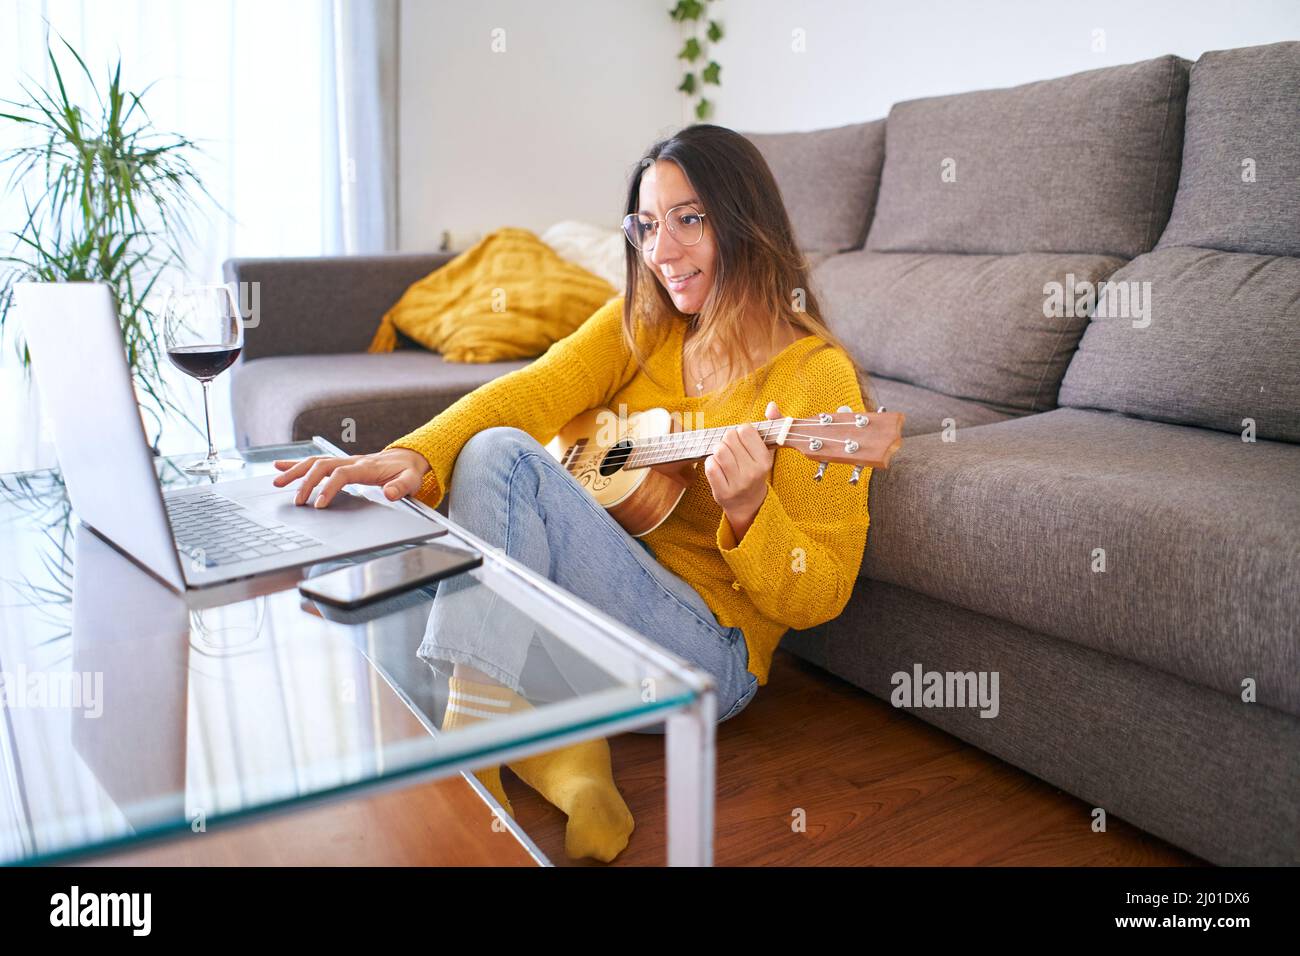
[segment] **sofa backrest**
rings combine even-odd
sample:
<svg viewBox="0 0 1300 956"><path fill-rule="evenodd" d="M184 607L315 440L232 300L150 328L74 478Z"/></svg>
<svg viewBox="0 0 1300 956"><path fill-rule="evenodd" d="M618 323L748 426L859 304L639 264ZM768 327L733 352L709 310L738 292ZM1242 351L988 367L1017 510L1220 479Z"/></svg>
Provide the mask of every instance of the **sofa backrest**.
<svg viewBox="0 0 1300 956"><path fill-rule="evenodd" d="M838 252L861 248L873 217L885 148L885 123L884 119L806 132L743 134L757 147L772 171L782 195L798 244L814 263Z"/></svg>
<svg viewBox="0 0 1300 956"><path fill-rule="evenodd" d="M870 251L985 254L1030 252L1095 253L1130 258L1152 248L1168 219L1179 177L1179 161L1189 63L1172 55L1151 60L1084 72L1009 88L922 99L895 104L888 117L886 159L876 214L866 246Z"/></svg>
<svg viewBox="0 0 1300 956"><path fill-rule="evenodd" d="M871 373L1017 414L1055 408L1060 380L1087 321L1087 302L1074 291L1106 278L1130 257L1151 249L1166 223L1177 184L1187 80L1188 61L1167 57L1018 86L899 103L892 108L885 126L885 157L879 195L864 250L832 256L815 268L816 287L829 321Z"/></svg>
<svg viewBox="0 0 1300 956"><path fill-rule="evenodd" d="M1260 438L1300 442L1300 43L1291 42L1205 53L1191 70L1181 175L1171 217L1154 250L1133 260L1112 277L1113 291L1104 298L1081 341L1062 383L1060 402L1064 405L1117 411L1144 418L1244 433Z"/></svg>

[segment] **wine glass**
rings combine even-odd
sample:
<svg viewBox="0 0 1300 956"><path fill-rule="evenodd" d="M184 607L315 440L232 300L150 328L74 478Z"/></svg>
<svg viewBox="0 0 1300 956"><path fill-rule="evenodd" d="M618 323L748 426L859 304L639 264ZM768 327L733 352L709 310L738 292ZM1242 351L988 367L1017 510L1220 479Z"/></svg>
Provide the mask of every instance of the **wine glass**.
<svg viewBox="0 0 1300 956"><path fill-rule="evenodd" d="M220 459L212 441L209 402L209 385L214 378L232 365L240 353L243 345L243 328L239 308L229 287L224 284L173 289L168 293L164 306L164 339L168 357L175 366L202 383L208 446L208 456L183 468L186 473L214 476L226 471L245 467L242 459Z"/></svg>

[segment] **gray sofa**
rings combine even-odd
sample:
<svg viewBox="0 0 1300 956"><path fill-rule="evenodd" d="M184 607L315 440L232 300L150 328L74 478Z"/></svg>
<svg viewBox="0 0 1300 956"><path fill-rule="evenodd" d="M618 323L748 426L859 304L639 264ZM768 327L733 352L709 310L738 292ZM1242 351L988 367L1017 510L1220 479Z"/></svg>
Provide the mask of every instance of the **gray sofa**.
<svg viewBox="0 0 1300 956"><path fill-rule="evenodd" d="M874 377L875 403L908 413L908 438L889 470L872 473L868 548L854 598L837 621L786 636L783 647L886 700L898 671L999 672L1000 708L992 720L973 708L915 707L915 715L1216 864L1300 864L1300 110L1300 42L1207 53L1194 64L1172 56L1010 88L898 103L884 120L813 132L750 135L775 171L829 320ZM426 352L361 355L380 315L411 282L446 258L405 255L365 259L231 260L228 279L261 282L262 323L249 333L233 386L238 436L250 444L340 433L353 420L356 451L372 451L431 417L470 389L523 363L458 367Z"/></svg>

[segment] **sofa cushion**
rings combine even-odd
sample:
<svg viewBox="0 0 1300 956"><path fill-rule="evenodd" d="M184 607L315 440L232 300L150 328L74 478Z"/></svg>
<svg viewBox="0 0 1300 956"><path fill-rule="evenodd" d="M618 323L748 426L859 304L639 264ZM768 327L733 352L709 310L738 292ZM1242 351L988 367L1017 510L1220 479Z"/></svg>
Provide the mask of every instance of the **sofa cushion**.
<svg viewBox="0 0 1300 956"><path fill-rule="evenodd" d="M1031 411L1055 408L1059 383L1086 323L1088 302L1079 300L1080 282L1098 283L1124 263L1121 259L1097 255L1032 253L1004 256L858 252L835 255L815 269L816 290L829 324L868 372L1009 411ZM1059 283L1061 295L1055 298L1049 294L1049 284Z"/></svg>
<svg viewBox="0 0 1300 956"><path fill-rule="evenodd" d="M363 454L383 449L390 442L420 426L479 385L528 364L527 360L467 364L446 361L439 355L416 349L393 352L271 357L238 363L233 370L232 399L237 443L242 447L307 439L319 434L352 453Z"/></svg>
<svg viewBox="0 0 1300 956"><path fill-rule="evenodd" d="M903 436L926 434L947 429L953 437L962 429L1006 420L1010 415L979 403L951 397L938 392L872 374L869 380L875 407L883 406L889 410L903 412L905 416Z"/></svg>
<svg viewBox="0 0 1300 956"><path fill-rule="evenodd" d="M617 293L607 280L564 258L529 229L500 226L460 255L413 283L381 318L368 352L391 352L399 346L401 334L454 362L483 363L536 358L573 331Z"/></svg>
<svg viewBox="0 0 1300 956"><path fill-rule="evenodd" d="M1186 245L1257 254L1300 256L1300 41L1205 53L1191 69L1187 107L1181 178L1169 223L1159 242L1159 248Z"/></svg>
<svg viewBox="0 0 1300 956"><path fill-rule="evenodd" d="M1300 447L1274 442L1243 443L1235 436L1076 409L1063 409L963 431L953 443L928 434L907 440L889 467L871 474L872 525L862 571L870 577L1153 667L1235 695L1247 677L1257 681L1259 703L1300 716L1300 588L1294 586L1300 551Z"/></svg>
<svg viewBox="0 0 1300 956"><path fill-rule="evenodd" d="M1107 295L1089 324L1059 390L1061 405L1106 409L1155 420L1196 425L1241 434L1250 419L1257 438L1300 442L1300 258L1249 255L1189 247L1161 248L1134 260L1111 277L1117 288L1128 288L1130 307L1123 310L1123 297ZM1136 294L1149 304L1149 314L1141 315L1132 306Z"/></svg>
<svg viewBox="0 0 1300 956"><path fill-rule="evenodd" d="M830 253L862 247L874 211L885 145L885 120L880 120L806 132L743 133L762 153L779 186L800 248L806 252Z"/></svg>
<svg viewBox="0 0 1300 956"><path fill-rule="evenodd" d="M611 228L575 220L563 220L545 230L539 238L562 258L603 279L616 289L623 289L626 279L626 251L630 244L621 228Z"/></svg>
<svg viewBox="0 0 1300 956"><path fill-rule="evenodd" d="M974 253L1043 252L1089 252L1131 257L1152 248L1167 221L1178 179L1189 62L1172 55L1009 88L914 100L894 105L886 123L886 154L876 212L865 246L870 250Z"/></svg>

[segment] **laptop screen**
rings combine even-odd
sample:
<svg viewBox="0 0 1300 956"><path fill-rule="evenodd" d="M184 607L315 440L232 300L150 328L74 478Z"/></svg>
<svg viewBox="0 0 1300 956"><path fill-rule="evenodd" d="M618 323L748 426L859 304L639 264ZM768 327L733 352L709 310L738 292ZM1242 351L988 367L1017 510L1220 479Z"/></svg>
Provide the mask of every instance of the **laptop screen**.
<svg viewBox="0 0 1300 956"><path fill-rule="evenodd" d="M100 283L23 283L15 284L16 300L43 405L52 422L57 455L72 506L79 518L178 591L184 590L184 579L135 396L114 300L109 287Z"/></svg>

